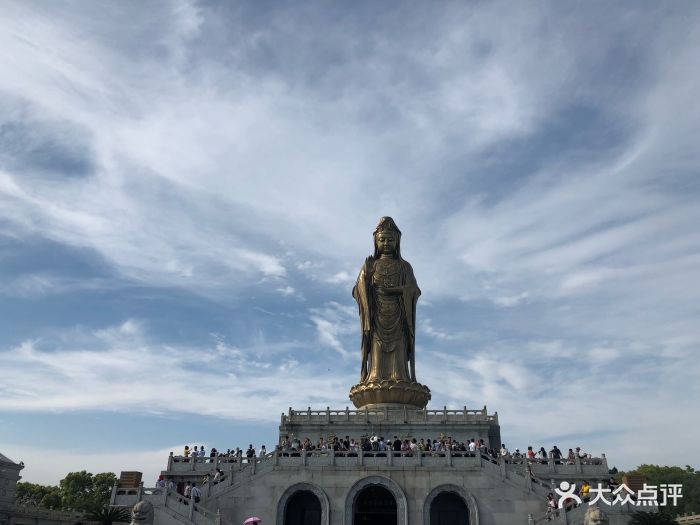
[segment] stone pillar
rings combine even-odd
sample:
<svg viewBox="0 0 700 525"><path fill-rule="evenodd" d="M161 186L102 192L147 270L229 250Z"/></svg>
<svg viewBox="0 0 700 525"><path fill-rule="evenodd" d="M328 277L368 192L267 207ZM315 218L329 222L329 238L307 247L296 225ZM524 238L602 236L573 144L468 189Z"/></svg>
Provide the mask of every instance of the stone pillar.
<svg viewBox="0 0 700 525"><path fill-rule="evenodd" d="M143 488L144 484L142 480L139 484L137 491L137 502L142 500L143 496Z"/></svg>
<svg viewBox="0 0 700 525"><path fill-rule="evenodd" d="M167 466L168 471L172 471L173 457L173 452L171 451L169 455L168 462L168 468Z"/></svg>
<svg viewBox="0 0 700 525"><path fill-rule="evenodd" d="M116 503L116 498L118 486L118 481L116 478L115 480L112 488L110 500L110 504L113 505Z"/></svg>
<svg viewBox="0 0 700 525"><path fill-rule="evenodd" d="M307 465L307 452L306 448L303 448L301 452L302 464L305 468Z"/></svg>

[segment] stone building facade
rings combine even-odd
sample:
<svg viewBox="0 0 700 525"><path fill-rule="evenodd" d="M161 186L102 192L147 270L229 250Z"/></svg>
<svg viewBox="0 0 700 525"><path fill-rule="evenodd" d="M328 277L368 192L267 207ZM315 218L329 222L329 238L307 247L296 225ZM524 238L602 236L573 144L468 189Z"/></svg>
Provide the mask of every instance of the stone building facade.
<svg viewBox="0 0 700 525"><path fill-rule="evenodd" d="M22 463L17 464L2 454L0 454L0 525L8 525L15 509L15 503L17 483L21 478L20 471L25 467Z"/></svg>
<svg viewBox="0 0 700 525"><path fill-rule="evenodd" d="M534 524L544 516L546 494L562 480L579 482L585 479L594 484L607 480L609 475L606 458L569 464L553 460L543 463L498 459L476 452L426 452L413 454L364 452L353 454L324 451L283 451L278 449L264 456L251 459L169 457L163 475L175 483L194 482L203 489L202 500L193 506L174 491L160 488L113 488L112 504L129 506L143 499L155 505L155 524L238 525L250 516L260 516L264 525L363 525L380 524L415 525L420 524L443 525L527 525L529 518ZM280 444L286 436L319 438L382 435L399 438L450 436L459 441L482 437L491 447L500 445L500 430L497 414L489 414L485 408L477 410L432 410L403 407L378 407L364 410L290 410L282 416L279 427ZM582 523L583 513L579 507L556 518L566 523ZM627 523L628 514L623 508L609 512L612 525ZM214 473L217 468L225 473L220 483L201 484L205 475Z"/></svg>

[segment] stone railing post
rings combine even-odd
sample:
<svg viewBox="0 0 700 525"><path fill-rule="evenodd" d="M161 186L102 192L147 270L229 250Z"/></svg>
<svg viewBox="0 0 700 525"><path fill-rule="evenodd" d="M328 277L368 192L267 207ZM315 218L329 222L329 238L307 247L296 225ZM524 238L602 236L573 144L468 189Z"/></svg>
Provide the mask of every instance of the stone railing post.
<svg viewBox="0 0 700 525"><path fill-rule="evenodd" d="M548 472L556 472L555 461L553 457L549 457L548 460Z"/></svg>
<svg viewBox="0 0 700 525"><path fill-rule="evenodd" d="M582 473L582 465L581 460L578 453L576 453L575 456L575 462L576 472L581 473Z"/></svg>
<svg viewBox="0 0 700 525"><path fill-rule="evenodd" d="M221 525L221 516L220 511L217 507L217 510L216 515L214 521L214 525Z"/></svg>
<svg viewBox="0 0 700 525"><path fill-rule="evenodd" d="M251 474L253 475L256 473L257 459L254 455L253 457L249 459L249 463L250 463L252 459L251 469Z"/></svg>
<svg viewBox="0 0 700 525"><path fill-rule="evenodd" d="M237 464L237 468L238 470L242 469L242 458L243 458L242 454L240 455L238 455L236 459Z"/></svg>
<svg viewBox="0 0 700 525"><path fill-rule="evenodd" d="M279 453L277 449L276 448L273 452L272 461L273 467L279 465Z"/></svg>
<svg viewBox="0 0 700 525"><path fill-rule="evenodd" d="M346 406L345 410L346 420L347 421L351 420L350 419L349 408Z"/></svg>
<svg viewBox="0 0 700 525"><path fill-rule="evenodd" d="M424 452L419 449L417 449L416 452L416 465L418 466L422 466L423 464L423 456Z"/></svg>
<svg viewBox="0 0 700 525"><path fill-rule="evenodd" d="M116 498L118 486L118 481L116 478L113 485L111 493L110 502L111 506L116 504Z"/></svg>
<svg viewBox="0 0 700 525"><path fill-rule="evenodd" d="M195 503L194 504L194 499L191 499L190 504L188 508L188 516L190 520L191 521L192 521Z"/></svg>
<svg viewBox="0 0 700 525"><path fill-rule="evenodd" d="M196 470L196 465L198 458L197 456L193 456L195 457L191 457L191 470L194 471Z"/></svg>
<svg viewBox="0 0 700 525"><path fill-rule="evenodd" d="M359 466L363 466L364 464L364 451L360 446L358 449L358 458Z"/></svg>
<svg viewBox="0 0 700 525"><path fill-rule="evenodd" d="M218 451L214 457L213 464L213 468L216 470L218 468L219 462L219 458Z"/></svg>
<svg viewBox="0 0 700 525"><path fill-rule="evenodd" d="M302 462L302 466L306 467L307 465L307 452L306 448L302 448L301 454Z"/></svg>
<svg viewBox="0 0 700 525"><path fill-rule="evenodd" d="M166 484L164 488L163 489L163 495L162 499L163 505L165 508L167 506L168 490L168 482L166 479Z"/></svg>
<svg viewBox="0 0 700 525"><path fill-rule="evenodd" d="M327 422L329 422L330 424L331 418L330 412L330 408L328 405L326 411L326 416Z"/></svg>
<svg viewBox="0 0 700 525"><path fill-rule="evenodd" d="M506 470L506 464L505 459L504 457L499 455L499 465L502 479L506 479L507 475Z"/></svg>
<svg viewBox="0 0 700 525"><path fill-rule="evenodd" d="M140 481L137 491L137 501L141 501L143 497L143 489L144 485L143 480L141 483Z"/></svg>
<svg viewBox="0 0 700 525"><path fill-rule="evenodd" d="M392 465L394 464L394 451L392 446L387 452L387 465L391 466Z"/></svg>
<svg viewBox="0 0 700 525"><path fill-rule="evenodd" d="M528 515L528 525L534 525L534 519L531 513L529 514Z"/></svg>
<svg viewBox="0 0 700 525"><path fill-rule="evenodd" d="M447 448L446 453L446 460L448 468L453 466L452 459L452 450L449 448Z"/></svg>
<svg viewBox="0 0 700 525"><path fill-rule="evenodd" d="M331 446L330 451L330 464L331 466L335 466L335 450L333 446Z"/></svg>
<svg viewBox="0 0 700 525"><path fill-rule="evenodd" d="M311 421L311 406L307 407L307 417L308 421Z"/></svg>
<svg viewBox="0 0 700 525"><path fill-rule="evenodd" d="M169 455L167 468L169 472L172 471L173 459L174 456L172 450Z"/></svg>

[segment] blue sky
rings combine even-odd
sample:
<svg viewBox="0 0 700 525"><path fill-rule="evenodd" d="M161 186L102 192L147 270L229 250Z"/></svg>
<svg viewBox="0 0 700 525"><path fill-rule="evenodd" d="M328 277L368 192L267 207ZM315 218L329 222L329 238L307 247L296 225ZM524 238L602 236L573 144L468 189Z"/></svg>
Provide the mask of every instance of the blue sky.
<svg viewBox="0 0 700 525"><path fill-rule="evenodd" d="M142 470L152 480L170 452L190 443L224 448L274 442L280 413L290 407L345 407L349 388L359 377L359 325L350 289L365 257L373 250L371 233L379 217L391 214L403 232L402 253L412 264L423 294L418 305L417 376L432 389L434 407L484 406L498 411L507 446L580 446L620 467L654 463L700 466L700 423L697 418L700 328L700 147L700 73L696 54L700 44L700 7L694 2L655 3L479 2L380 4L369 2L344 3L54 2L5 3L0 30L0 452L26 464L25 480L54 483L70 470Z"/></svg>

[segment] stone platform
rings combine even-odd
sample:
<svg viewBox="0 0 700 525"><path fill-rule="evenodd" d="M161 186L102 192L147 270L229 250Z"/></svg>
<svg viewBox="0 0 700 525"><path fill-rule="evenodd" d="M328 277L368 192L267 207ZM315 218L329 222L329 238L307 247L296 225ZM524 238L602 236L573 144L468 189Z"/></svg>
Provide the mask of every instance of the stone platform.
<svg viewBox="0 0 700 525"><path fill-rule="evenodd" d="M357 410L343 409L339 410L328 407L324 410L295 410L290 407L286 414L282 414L279 429L281 444L285 436L301 439L308 437L315 443L319 437L328 438L334 436L341 438L348 436L355 439L374 436L384 437L388 440L396 436L402 439L438 439L442 436L465 442L470 439L482 439L490 447L500 448L501 440L497 412L489 415L485 406L481 409L469 409L465 406L460 410L449 410L445 407L441 410L417 409L404 406L387 405Z"/></svg>

